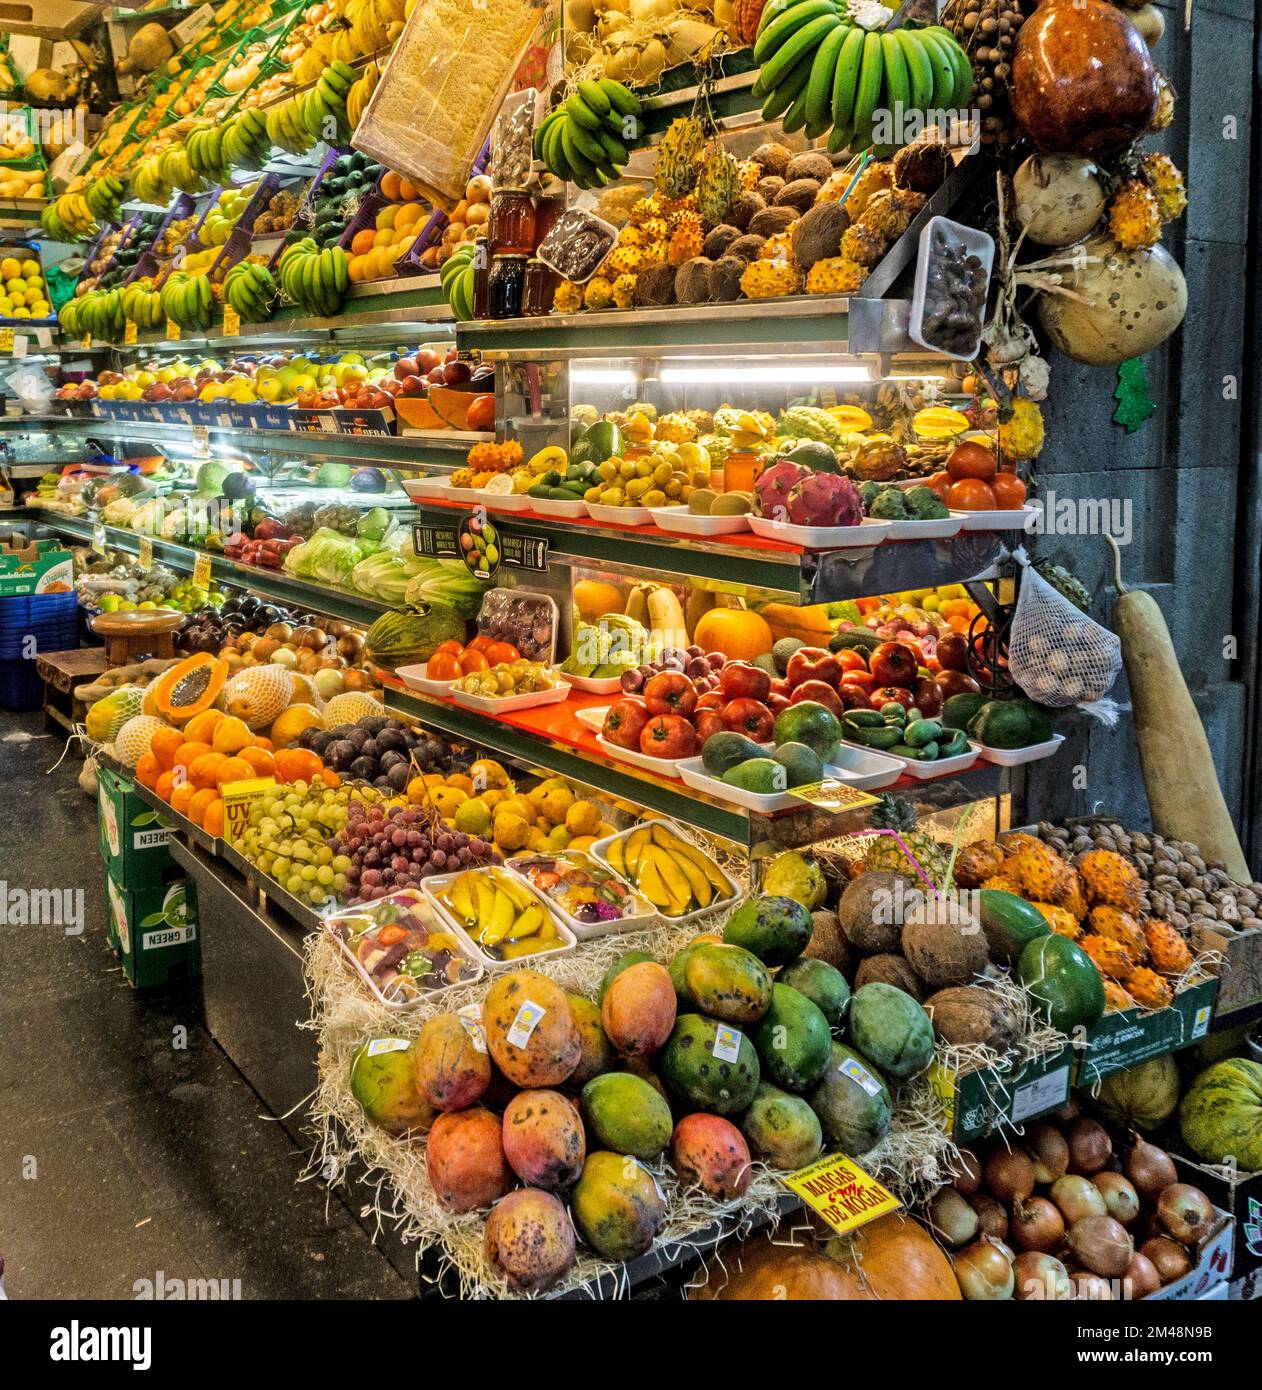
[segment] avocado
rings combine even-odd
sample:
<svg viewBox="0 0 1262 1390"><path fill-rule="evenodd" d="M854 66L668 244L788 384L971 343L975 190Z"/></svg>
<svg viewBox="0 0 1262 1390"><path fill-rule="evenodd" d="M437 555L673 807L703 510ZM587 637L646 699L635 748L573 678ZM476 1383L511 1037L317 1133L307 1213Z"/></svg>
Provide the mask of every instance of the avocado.
<svg viewBox="0 0 1262 1390"><path fill-rule="evenodd" d="M746 515L753 511L753 498L751 493L739 491L731 491L718 494L709 509L709 514L717 516Z"/></svg>
<svg viewBox="0 0 1262 1390"><path fill-rule="evenodd" d="M760 756L740 762L723 773L721 780L726 784L758 795L768 795L783 791L786 784L786 772L782 765L773 759Z"/></svg>
<svg viewBox="0 0 1262 1390"><path fill-rule="evenodd" d="M773 737L777 746L789 742L803 743L812 749L822 761L828 761L835 753L842 734L842 727L830 709L814 701L802 701L788 706L777 715L773 728Z"/></svg>
<svg viewBox="0 0 1262 1390"><path fill-rule="evenodd" d="M609 458L623 455L623 440L620 429L610 421L598 421L587 429L571 448L569 457L571 463L589 462L598 464Z"/></svg>
<svg viewBox="0 0 1262 1390"><path fill-rule="evenodd" d="M702 750L703 767L708 774L715 777L721 777L730 769L745 761L765 758L764 750L756 743L739 733L728 731L722 731L712 735L705 743Z"/></svg>
<svg viewBox="0 0 1262 1390"><path fill-rule="evenodd" d="M837 474L841 472L835 451L827 443L817 440L804 439L797 442L780 456L814 472L831 473Z"/></svg>
<svg viewBox="0 0 1262 1390"><path fill-rule="evenodd" d="M753 665L765 671L774 678L779 677L781 673L777 667L772 653L760 653L753 658Z"/></svg>
<svg viewBox="0 0 1262 1390"><path fill-rule="evenodd" d="M825 765L815 751L806 745L798 742L788 742L779 746L774 753L774 760L784 768L786 776L786 784L789 788L817 783L823 779Z"/></svg>
<svg viewBox="0 0 1262 1390"><path fill-rule="evenodd" d="M1031 741L1030 735L1031 727L1028 712L1014 702L991 700L984 703L968 724L967 729L969 736L986 746L1001 749L1017 749L1027 746Z"/></svg>
<svg viewBox="0 0 1262 1390"><path fill-rule="evenodd" d="M962 692L948 698L941 712L941 723L948 728L966 729L974 716L987 702L986 697L978 692Z"/></svg>
<svg viewBox="0 0 1262 1390"><path fill-rule="evenodd" d="M1026 712L1030 725L1030 745L1049 741L1054 737L1055 731L1050 714L1043 708L1027 698L1021 697L1015 703Z"/></svg>
<svg viewBox="0 0 1262 1390"><path fill-rule="evenodd" d="M785 676L790 658L805 644L800 640L793 637L786 637L778 640L773 646L771 654L774 660L778 676Z"/></svg>

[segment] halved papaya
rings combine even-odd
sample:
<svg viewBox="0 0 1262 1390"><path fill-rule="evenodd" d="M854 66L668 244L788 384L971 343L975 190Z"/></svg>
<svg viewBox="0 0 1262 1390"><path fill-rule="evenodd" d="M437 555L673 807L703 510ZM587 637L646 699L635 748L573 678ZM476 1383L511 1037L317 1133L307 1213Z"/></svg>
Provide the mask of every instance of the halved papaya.
<svg viewBox="0 0 1262 1390"><path fill-rule="evenodd" d="M194 653L172 667L154 683L153 702L158 714L172 723L182 725L215 706L230 673L228 663L207 653Z"/></svg>

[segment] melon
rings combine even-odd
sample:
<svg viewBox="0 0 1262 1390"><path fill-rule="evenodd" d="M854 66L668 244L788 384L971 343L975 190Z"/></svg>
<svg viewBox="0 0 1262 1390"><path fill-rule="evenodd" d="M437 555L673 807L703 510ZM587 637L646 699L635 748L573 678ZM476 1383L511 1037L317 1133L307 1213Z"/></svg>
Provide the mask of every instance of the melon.
<svg viewBox="0 0 1262 1390"><path fill-rule="evenodd" d="M1262 1171L1262 1064L1243 1058L1229 1058L1212 1065L1200 1074L1184 1096L1179 1109L1179 1121L1183 1139L1200 1158L1210 1163L1224 1163L1230 1155L1239 1168L1251 1172Z"/></svg>
<svg viewBox="0 0 1262 1390"><path fill-rule="evenodd" d="M381 702L369 695L359 692L346 692L335 696L325 704L323 715L325 729L332 729L344 724L353 724L364 718L385 716L386 712Z"/></svg>
<svg viewBox="0 0 1262 1390"><path fill-rule="evenodd" d="M290 671L294 682L294 692L290 703L291 707L302 705L312 706L318 710L323 709L324 700L318 690L313 677L304 673L296 671Z"/></svg>
<svg viewBox="0 0 1262 1390"><path fill-rule="evenodd" d="M129 720L143 712L145 691L139 687L123 686L97 701L88 709L85 719L85 731L88 738L98 744L113 743L124 724Z"/></svg>
<svg viewBox="0 0 1262 1390"><path fill-rule="evenodd" d="M1096 1103L1106 1116L1116 1124L1148 1130L1156 1129L1173 1114L1179 1103L1180 1091L1179 1068L1172 1054L1166 1053L1126 1069L1112 1073L1103 1080Z"/></svg>
<svg viewBox="0 0 1262 1390"><path fill-rule="evenodd" d="M130 768L134 768L141 757L149 752L153 737L159 730L168 727L164 721L153 716L142 714L132 717L123 724L114 741L115 755L121 763Z"/></svg>
<svg viewBox="0 0 1262 1390"><path fill-rule="evenodd" d="M292 704L278 716L271 726L270 737L277 748L284 748L295 744L304 730L311 727L323 728L321 713L312 704Z"/></svg>
<svg viewBox="0 0 1262 1390"><path fill-rule="evenodd" d="M228 681L223 694L223 709L231 716L242 719L250 728L255 730L270 726L292 701L294 685L292 673L282 666L267 664L248 668L239 672Z"/></svg>

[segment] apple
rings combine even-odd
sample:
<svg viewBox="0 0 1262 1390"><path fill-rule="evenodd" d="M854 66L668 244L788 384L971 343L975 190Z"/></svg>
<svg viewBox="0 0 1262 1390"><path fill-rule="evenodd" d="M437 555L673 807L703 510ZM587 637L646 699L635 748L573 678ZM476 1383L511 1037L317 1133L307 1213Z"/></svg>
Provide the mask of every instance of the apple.
<svg viewBox="0 0 1262 1390"><path fill-rule="evenodd" d="M395 378L402 380L418 374L420 369L416 360L409 357L402 357L395 362L393 370Z"/></svg>
<svg viewBox="0 0 1262 1390"><path fill-rule="evenodd" d="M442 365L443 359L441 355L432 349L424 348L416 352L414 360L416 364L418 374L423 375Z"/></svg>
<svg viewBox="0 0 1262 1390"><path fill-rule="evenodd" d="M469 364L453 359L449 359L443 369L443 380L445 384L450 385L462 384L470 380L472 372Z"/></svg>
<svg viewBox="0 0 1262 1390"><path fill-rule="evenodd" d="M427 379L431 384L440 385L445 383L444 367L440 365L432 369L427 375Z"/></svg>

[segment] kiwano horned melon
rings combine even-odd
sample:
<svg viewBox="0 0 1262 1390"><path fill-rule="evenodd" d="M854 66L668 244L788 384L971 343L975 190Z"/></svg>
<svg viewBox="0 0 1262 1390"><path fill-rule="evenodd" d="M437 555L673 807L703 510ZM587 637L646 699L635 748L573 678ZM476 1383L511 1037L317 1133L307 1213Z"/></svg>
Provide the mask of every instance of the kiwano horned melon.
<svg viewBox="0 0 1262 1390"><path fill-rule="evenodd" d="M570 1077L582 1057L582 1040L565 992L549 978L535 971L522 970L505 973L493 983L484 1001L483 1020L490 1052L497 1066L510 1081L523 1088L556 1086Z"/></svg>
<svg viewBox="0 0 1262 1390"><path fill-rule="evenodd" d="M868 1060L850 1048L834 1041L830 1061L823 1077L806 1098L819 1118L826 1139L852 1157L861 1157L884 1138L890 1127L892 1105L888 1089L883 1079Z"/></svg>
<svg viewBox="0 0 1262 1390"><path fill-rule="evenodd" d="M436 1113L417 1090L414 1073L414 1044L395 1038L369 1039L357 1049L350 1063L349 1082L352 1095L370 1122L391 1134L422 1133L430 1128Z"/></svg>
<svg viewBox="0 0 1262 1390"><path fill-rule="evenodd" d="M164 721L153 716L141 714L131 717L119 730L114 741L115 755L124 766L134 768L141 757L150 751L150 745L155 734L167 726Z"/></svg>
<svg viewBox="0 0 1262 1390"><path fill-rule="evenodd" d="M431 1185L439 1201L450 1210L460 1212L489 1206L514 1187L515 1177L503 1153L500 1118L481 1107L438 1115L429 1132L426 1149L427 1169Z"/></svg>
<svg viewBox="0 0 1262 1390"><path fill-rule="evenodd" d="M669 1036L676 1018L676 1000L674 987L667 969L656 962L641 962L630 966L615 977L606 991L601 1006L602 1025L607 1038L619 1052L627 1056L644 1056L657 1051Z"/></svg>
<svg viewBox="0 0 1262 1390"><path fill-rule="evenodd" d="M488 1263L502 1274L513 1288L521 1292L536 1293L550 1288L567 1273L574 1263L576 1252L575 1234L565 1207L552 1193L527 1188L511 1192L494 1206L486 1221L485 1250Z"/></svg>
<svg viewBox="0 0 1262 1390"><path fill-rule="evenodd" d="M361 692L346 692L333 696L324 707L323 714L325 729L334 729L343 724L353 724L364 718L373 717L383 717L387 714L384 706L373 697Z"/></svg>
<svg viewBox="0 0 1262 1390"><path fill-rule="evenodd" d="M125 686L117 689L96 702L88 709L85 719L85 732L90 741L100 744L113 743L124 723L142 713L146 691L138 687Z"/></svg>
<svg viewBox="0 0 1262 1390"><path fill-rule="evenodd" d="M598 1151L589 1155L570 1200L576 1226L587 1243L599 1254L611 1260L624 1261L638 1257L650 1248L666 1217L666 1203L653 1175L634 1158L606 1151Z"/></svg>
<svg viewBox="0 0 1262 1390"><path fill-rule="evenodd" d="M742 1120L742 1130L754 1157L776 1169L794 1171L814 1161L823 1152L823 1136L819 1118L804 1099L763 1083Z"/></svg>
<svg viewBox="0 0 1262 1390"><path fill-rule="evenodd" d="M567 1189L578 1179L586 1156L586 1142L581 1116L573 1101L557 1092L549 1090L531 1090L517 1093L505 1107L502 1128L502 1143L508 1162L520 1179L530 1186L555 1191Z"/></svg>
<svg viewBox="0 0 1262 1390"><path fill-rule="evenodd" d="M748 1187L752 1175L751 1156L743 1135L731 1122L714 1115L695 1113L680 1119L671 1139L671 1161L680 1182L685 1187L698 1187L711 1196L728 1199L738 1196Z"/></svg>
<svg viewBox="0 0 1262 1390"><path fill-rule="evenodd" d="M153 683L152 706L157 714L175 725L183 725L195 716L215 706L228 679L229 667L225 661L199 651L177 663Z"/></svg>
<svg viewBox="0 0 1262 1390"><path fill-rule="evenodd" d="M667 1087L674 1096L692 1106L724 1115L739 1113L751 1103L760 1079L760 1069L758 1055L750 1039L732 1025L724 1024L697 1014L686 1014L679 1017L668 1041L660 1055L660 1070Z"/></svg>
<svg viewBox="0 0 1262 1390"><path fill-rule="evenodd" d="M475 1039L459 1015L448 1013L435 1016L426 1022L415 1044L415 1077L419 1093L438 1111L451 1111L465 1108L481 1099L491 1081L491 1062L480 1037Z"/></svg>
<svg viewBox="0 0 1262 1390"><path fill-rule="evenodd" d="M583 1111L594 1137L603 1147L615 1152L632 1155L646 1162L656 1159L671 1139L673 1121L669 1104L648 1082L631 1073L616 1072L593 1078L584 1089L582 1096Z"/></svg>
<svg viewBox="0 0 1262 1390"><path fill-rule="evenodd" d="M253 731L268 728L291 703L294 687L292 674L283 666L266 664L247 668L240 671L229 680L224 688L222 704L226 714L243 720Z"/></svg>

